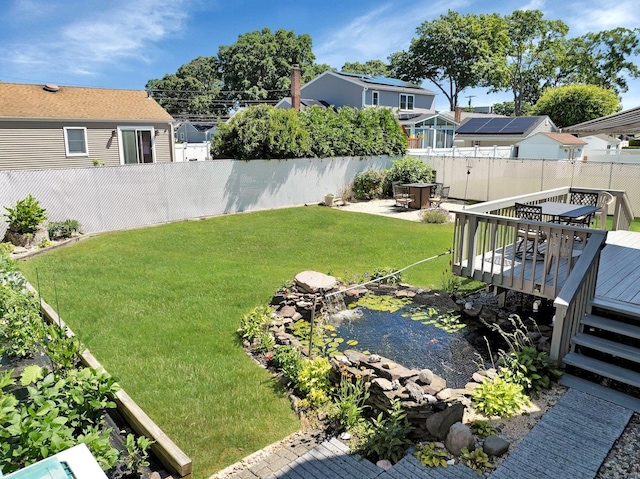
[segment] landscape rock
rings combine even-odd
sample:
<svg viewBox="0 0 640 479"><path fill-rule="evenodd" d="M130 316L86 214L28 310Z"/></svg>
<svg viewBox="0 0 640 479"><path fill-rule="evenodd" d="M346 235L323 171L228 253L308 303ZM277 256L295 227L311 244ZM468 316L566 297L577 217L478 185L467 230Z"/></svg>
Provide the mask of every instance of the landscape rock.
<svg viewBox="0 0 640 479"><path fill-rule="evenodd" d="M372 384L374 384L378 386L384 391L390 391L394 390L394 386L392 382L385 378L377 378L372 381Z"/></svg>
<svg viewBox="0 0 640 479"><path fill-rule="evenodd" d="M434 373L430 370L428 369L424 369L420 371L420 373L418 379L419 382L425 385L430 385L432 382L434 377Z"/></svg>
<svg viewBox="0 0 640 479"><path fill-rule="evenodd" d="M510 446L510 442L500 436L492 435L485 438L483 445L483 450L487 455L494 456L501 456L505 454L508 450Z"/></svg>
<svg viewBox="0 0 640 479"><path fill-rule="evenodd" d="M322 291L329 291L337 287L338 282L335 277L314 271L304 271L297 274L294 279L297 286L302 290L309 293L314 293Z"/></svg>
<svg viewBox="0 0 640 479"><path fill-rule="evenodd" d="M390 470L393 466L391 462L388 460L385 459L377 461L376 466L386 471Z"/></svg>
<svg viewBox="0 0 640 479"><path fill-rule="evenodd" d="M446 388L446 381L442 378L440 376L434 375L430 385L426 386L423 386L423 389L426 394L437 395L437 393Z"/></svg>
<svg viewBox="0 0 640 479"><path fill-rule="evenodd" d="M425 393L419 385L412 381L408 381L405 385L407 391L410 397L418 403L422 403L425 399Z"/></svg>
<svg viewBox="0 0 640 479"><path fill-rule="evenodd" d="M460 456L462 452L462 449L466 448L470 451L475 450L475 438L472 433L470 427L460 422L457 422L451 426L445 440L445 446L450 453L456 456Z"/></svg>
<svg viewBox="0 0 640 479"><path fill-rule="evenodd" d="M461 422L464 414L465 406L459 402L450 406L444 410L433 414L428 418L426 423L428 432L440 440L444 440L447 437L450 427L457 422Z"/></svg>
<svg viewBox="0 0 640 479"><path fill-rule="evenodd" d="M293 306L284 306L277 311L277 315L283 318L292 318L297 312L296 308Z"/></svg>

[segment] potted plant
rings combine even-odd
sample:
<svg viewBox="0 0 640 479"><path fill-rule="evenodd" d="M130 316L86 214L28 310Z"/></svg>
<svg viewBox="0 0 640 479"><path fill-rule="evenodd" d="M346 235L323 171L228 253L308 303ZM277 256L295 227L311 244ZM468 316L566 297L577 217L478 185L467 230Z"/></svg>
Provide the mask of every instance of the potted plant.
<svg viewBox="0 0 640 479"><path fill-rule="evenodd" d="M330 193L326 193L324 197L324 202L326 206L332 207L333 205L334 198L334 194Z"/></svg>
<svg viewBox="0 0 640 479"><path fill-rule="evenodd" d="M5 216L9 225L9 227L5 235L5 241L10 242L16 246L29 247L34 246L49 240L47 229L39 226L47 219L46 211L32 195L28 195L25 199L19 200L13 208L9 207L4 207L7 212Z"/></svg>

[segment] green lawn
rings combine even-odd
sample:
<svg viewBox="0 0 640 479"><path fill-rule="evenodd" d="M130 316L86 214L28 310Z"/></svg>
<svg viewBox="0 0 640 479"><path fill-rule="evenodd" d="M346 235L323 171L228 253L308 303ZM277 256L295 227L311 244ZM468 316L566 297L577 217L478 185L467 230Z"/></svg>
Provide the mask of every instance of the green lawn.
<svg viewBox="0 0 640 479"><path fill-rule="evenodd" d="M41 255L21 264L24 273L108 370L161 428L193 459L196 479L205 477L300 428L284 392L264 369L259 368L243 351L235 333L240 317L254 307L266 303L278 287L302 270L310 269L342 276L371 272L376 267L399 268L445 251L451 246L453 226L418 223L313 206L218 217L209 220L183 222L136 230L105 234ZM418 286L439 288L450 258L446 256L408 269L402 280Z"/></svg>

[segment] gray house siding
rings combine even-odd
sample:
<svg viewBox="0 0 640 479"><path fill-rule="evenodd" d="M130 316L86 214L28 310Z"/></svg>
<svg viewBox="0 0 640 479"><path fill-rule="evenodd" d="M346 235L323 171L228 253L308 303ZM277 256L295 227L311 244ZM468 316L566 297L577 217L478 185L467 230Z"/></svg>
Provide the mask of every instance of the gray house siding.
<svg viewBox="0 0 640 479"><path fill-rule="evenodd" d="M117 135L113 135L112 131L117 131L118 126L136 126L128 122L120 122L38 121L26 121L6 120L0 122L0 170L11 170L82 167L92 166L94 158L107 165L120 165L120 155ZM152 126L159 131L154 140L156 162L172 162L171 126L167 123L156 123L148 122L143 126ZM85 127L87 135L87 156L66 156L64 131L64 127Z"/></svg>
<svg viewBox="0 0 640 479"><path fill-rule="evenodd" d="M413 95L414 97L414 111L423 112L433 112L435 96L420 94L419 89L414 92L408 90L405 92L387 91L376 89L374 86L367 91L368 105L372 105L373 91L379 91L379 106L388 107L395 109L399 109L400 105L400 94Z"/></svg>
<svg viewBox="0 0 640 479"><path fill-rule="evenodd" d="M363 104L363 88L342 78L331 75L326 75L317 81L313 81L301 87L301 97L322 100L336 107L347 106L362 108ZM369 105L372 103L369 98Z"/></svg>

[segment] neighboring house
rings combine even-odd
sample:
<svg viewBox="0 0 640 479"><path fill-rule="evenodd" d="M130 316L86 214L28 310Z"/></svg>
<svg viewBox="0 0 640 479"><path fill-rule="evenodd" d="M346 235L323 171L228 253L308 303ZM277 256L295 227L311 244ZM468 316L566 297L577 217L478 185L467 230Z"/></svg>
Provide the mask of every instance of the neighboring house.
<svg viewBox="0 0 640 479"><path fill-rule="evenodd" d="M463 121L456 130L455 145L460 147L483 146L509 146L514 145L539 132L556 132L557 128L548 116L516 117L484 117L470 117Z"/></svg>
<svg viewBox="0 0 640 479"><path fill-rule="evenodd" d="M124 90L47 85L0 83L0 170L15 169L34 169L84 167L96 164L117 165L174 161L172 117L152 98L143 90Z"/></svg>
<svg viewBox="0 0 640 479"><path fill-rule="evenodd" d="M217 125L210 123L193 123L189 121L184 121L175 129L176 142L193 143L209 142L217 130Z"/></svg>
<svg viewBox="0 0 640 479"><path fill-rule="evenodd" d="M568 133L546 132L539 132L517 143L518 151L517 158L540 159L556 159L565 160L580 159L587 142Z"/></svg>
<svg viewBox="0 0 640 479"><path fill-rule="evenodd" d="M585 153L590 150L617 150L621 148L622 140L609 135L603 134L595 134L597 135L592 135L581 137L587 144L584 148Z"/></svg>
<svg viewBox="0 0 640 479"><path fill-rule="evenodd" d="M410 146L416 148L451 147L457 123L438 114L435 110L435 92L401 80L384 77L376 77L360 74L326 71L300 88L301 108L314 105L325 106L362 108L379 107L392 109L410 140ZM291 108L291 97L286 97L276 104L276 108Z"/></svg>

